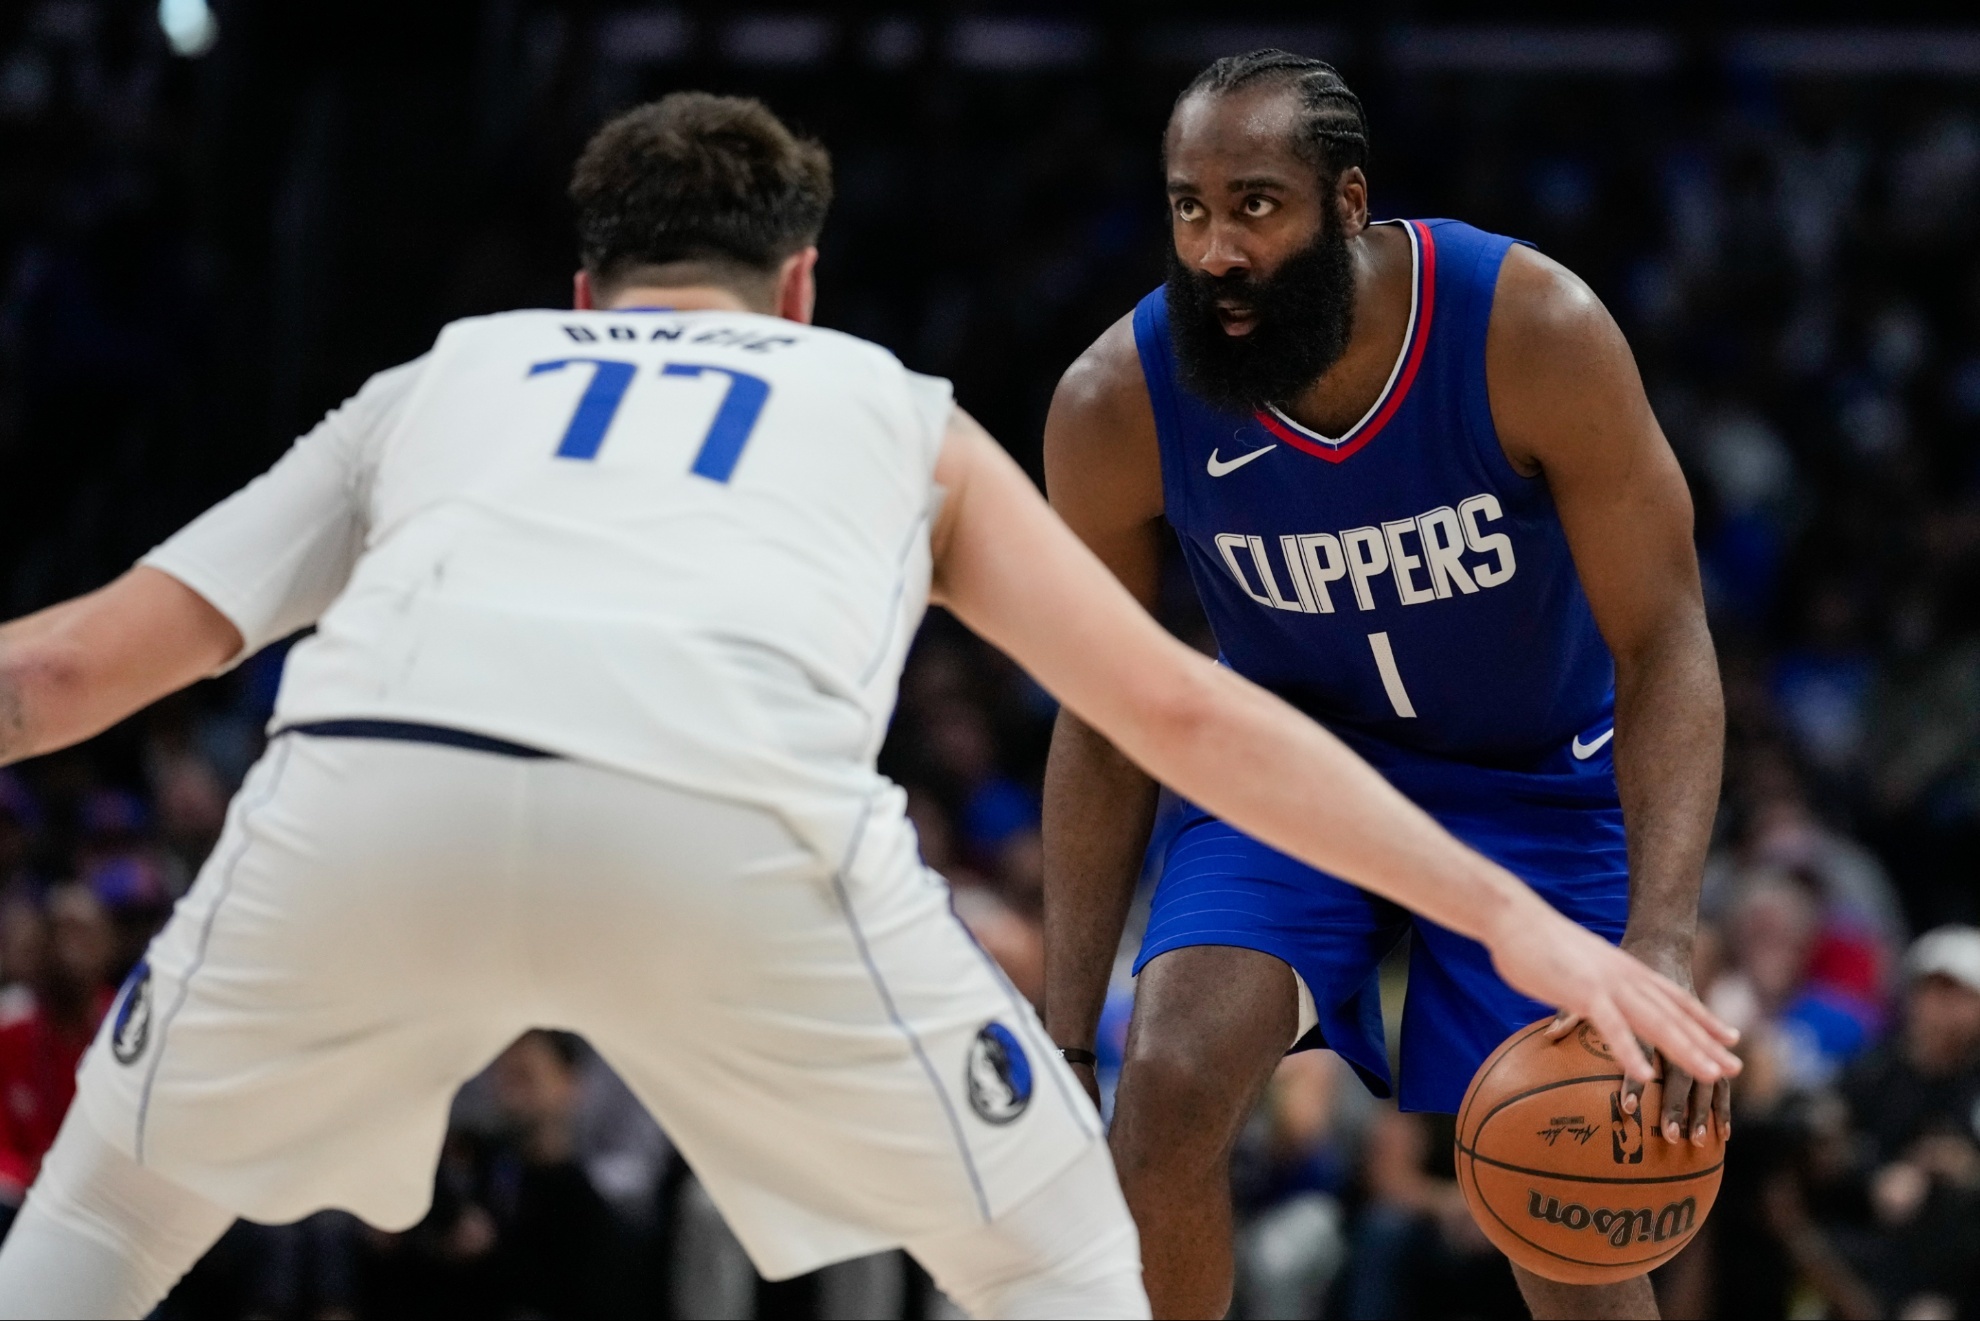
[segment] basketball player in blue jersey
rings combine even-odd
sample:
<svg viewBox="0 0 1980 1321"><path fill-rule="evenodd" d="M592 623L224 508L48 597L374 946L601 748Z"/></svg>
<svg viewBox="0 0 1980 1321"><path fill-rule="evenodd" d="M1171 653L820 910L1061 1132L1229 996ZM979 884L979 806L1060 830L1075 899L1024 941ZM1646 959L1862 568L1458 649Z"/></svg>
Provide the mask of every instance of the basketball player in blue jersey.
<svg viewBox="0 0 1980 1321"><path fill-rule="evenodd" d="M1724 711L1693 551L1689 495L1616 325L1583 283L1531 248L1451 220L1370 222L1364 112L1333 68L1277 50L1218 60L1180 95L1163 143L1173 242L1169 279L1074 363L1055 394L1044 442L1049 495L1061 514L1144 604L1155 600L1163 519L1174 529L1226 664L1319 719L1459 837L1523 877L1560 911L1688 986L1697 892L1719 785ZM1336 1050L1377 1094L1391 1094L1376 967L1406 933L1412 937L1398 1099L1403 1109L1452 1112L1485 1055L1548 1008L1506 986L1481 946L1294 860L1193 808L1170 843L1148 922L1110 1141L1141 1234L1147 1285L1157 1316L1223 1316L1232 1295L1228 1158L1238 1132L1287 1049ZM1116 946L1156 809L1156 785L1072 713L1060 716L1045 786L1047 1026L1069 1061L1087 1067ZM1647 1277L1596 1289L1516 1274L1536 1317L1656 1315ZM1729 1094L1670 1070L1656 1127L1665 1141L1722 1142L1729 1132Z"/></svg>

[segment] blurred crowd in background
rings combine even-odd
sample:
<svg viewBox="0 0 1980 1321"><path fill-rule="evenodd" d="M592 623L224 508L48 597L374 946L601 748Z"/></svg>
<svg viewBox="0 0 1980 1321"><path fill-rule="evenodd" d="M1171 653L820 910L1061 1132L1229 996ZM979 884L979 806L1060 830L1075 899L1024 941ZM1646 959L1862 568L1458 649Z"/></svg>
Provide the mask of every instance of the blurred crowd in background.
<svg viewBox="0 0 1980 1321"><path fill-rule="evenodd" d="M1588 279L1622 323L1698 503L1697 536L1730 707L1727 779L1698 943L1698 990L1748 1033L1724 1194L1697 1244L1658 1275L1667 1315L1980 1317L1980 622L1980 32L1742 32L1722 6L1708 30L1469 27L1282 23L1151 7L1135 20L1061 4L1048 17L765 14L516 0L272 5L170 2L175 52L149 2L24 0L0 7L0 613L10 617L107 581L156 540L271 461L316 415L462 314L565 302L573 258L561 185L582 138L613 109L685 85L756 93L833 149L841 193L823 243L821 318L956 381L959 396L1035 473L1042 414L1060 370L1161 276L1160 130L1176 88L1213 55L1275 43L1335 58L1370 107L1377 214L1449 215L1529 239ZM782 1285L759 1281L665 1138L580 1040L531 1033L462 1093L426 1223L392 1236L329 1212L293 1227L238 1226L166 1304L165 1315L943 1315L948 1304L900 1257L873 1258ZM0 772L0 1222L10 1218L72 1094L71 1069L117 986L219 835L228 796L256 755L281 666L279 647L75 750ZM1468 1221L1451 1179L1448 1123L1374 1103L1329 1055L1289 1057L1241 1146L1240 1316L1518 1316L1510 1274ZM1042 992L1039 784L1054 703L1012 666L938 614L913 652L883 767L907 787L926 857L952 881L959 913L1029 996ZM1184 577L1172 567L1164 614L1183 637L1212 648ZM1116 1062L1132 986L1120 977L1099 1045Z"/></svg>

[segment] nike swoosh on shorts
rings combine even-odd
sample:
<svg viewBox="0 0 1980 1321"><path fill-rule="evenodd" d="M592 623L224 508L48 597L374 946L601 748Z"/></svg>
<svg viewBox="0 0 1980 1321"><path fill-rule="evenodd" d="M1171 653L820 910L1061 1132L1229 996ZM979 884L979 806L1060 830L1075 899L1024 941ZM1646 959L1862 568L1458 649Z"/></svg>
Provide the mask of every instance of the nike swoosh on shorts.
<svg viewBox="0 0 1980 1321"><path fill-rule="evenodd" d="M1276 443L1253 451L1229 461L1220 461L1215 448L1208 459L1207 468L1210 477L1220 477L1277 448Z"/></svg>
<svg viewBox="0 0 1980 1321"><path fill-rule="evenodd" d="M1571 753L1577 760L1587 760L1604 747L1612 738L1615 732L1613 727L1595 738L1592 742L1584 744L1578 734L1571 741Z"/></svg>

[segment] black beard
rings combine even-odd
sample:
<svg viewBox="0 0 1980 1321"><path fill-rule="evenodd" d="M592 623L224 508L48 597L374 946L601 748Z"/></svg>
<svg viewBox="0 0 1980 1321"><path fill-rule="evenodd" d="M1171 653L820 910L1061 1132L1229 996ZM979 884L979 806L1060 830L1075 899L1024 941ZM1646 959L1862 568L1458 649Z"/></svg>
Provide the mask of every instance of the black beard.
<svg viewBox="0 0 1980 1321"><path fill-rule="evenodd" d="M1218 410L1245 415L1268 405L1288 405L1341 358L1349 342L1354 312L1353 259L1340 225L1328 224L1308 246L1294 253L1268 278L1237 271L1219 278L1184 266L1170 246L1166 292L1171 334L1185 386ZM1256 315L1249 333L1235 336L1226 333L1217 312L1218 299L1242 300Z"/></svg>

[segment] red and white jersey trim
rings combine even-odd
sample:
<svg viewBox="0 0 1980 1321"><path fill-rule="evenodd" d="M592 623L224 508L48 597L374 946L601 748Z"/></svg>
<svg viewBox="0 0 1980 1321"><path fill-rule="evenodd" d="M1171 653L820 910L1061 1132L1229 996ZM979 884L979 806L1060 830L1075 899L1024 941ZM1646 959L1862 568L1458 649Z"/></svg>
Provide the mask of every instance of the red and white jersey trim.
<svg viewBox="0 0 1980 1321"><path fill-rule="evenodd" d="M1328 437L1298 423L1275 405L1257 411L1256 418L1273 436L1299 449L1333 463L1344 461L1379 434L1406 397L1420 366L1431 328L1435 294L1435 243L1427 227L1416 221L1388 221L1402 226L1412 247L1412 285L1410 317L1395 364L1380 394L1361 419L1338 438Z"/></svg>

